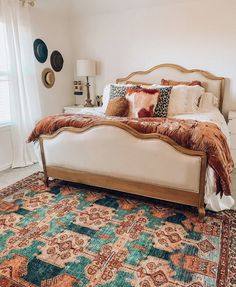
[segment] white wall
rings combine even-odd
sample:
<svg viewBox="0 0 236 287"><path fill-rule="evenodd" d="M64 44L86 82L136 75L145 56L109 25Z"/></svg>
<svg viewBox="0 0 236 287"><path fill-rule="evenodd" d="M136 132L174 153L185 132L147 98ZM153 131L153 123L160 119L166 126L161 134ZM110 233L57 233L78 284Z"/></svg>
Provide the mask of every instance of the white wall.
<svg viewBox="0 0 236 287"><path fill-rule="evenodd" d="M43 116L59 113L63 112L63 107L69 105L74 104L75 100L73 93L73 66L71 50L72 33L71 32L69 8L68 1L48 0L37 0L35 6L31 10L31 18L33 39L40 38L44 40L48 46L49 54L47 62L43 64L41 64L35 60L41 104ZM48 89L44 87L41 81L41 72L46 67L50 67L50 53L55 49L60 51L64 58L64 66L61 72L57 73L55 72L56 79L54 87ZM4 127L5 128L0 127L0 170L6 169L11 165L12 159L12 148L10 132L10 128Z"/></svg>
<svg viewBox="0 0 236 287"><path fill-rule="evenodd" d="M12 146L11 139L10 128L6 126L7 127L1 127L0 130L0 171L6 169L10 167L12 162Z"/></svg>
<svg viewBox="0 0 236 287"><path fill-rule="evenodd" d="M109 82L113 82L116 78L127 75L135 70L146 69L160 63L175 63L188 68L196 68L208 70L216 75L223 76L229 79L226 86L224 109L225 111L236 107L236 23L235 18L236 0L119 0L74 0L73 32L78 36L74 38L75 58L93 58L100 62L100 74L96 79L97 92L101 94L104 85Z"/></svg>
<svg viewBox="0 0 236 287"><path fill-rule="evenodd" d="M33 40L37 38L43 39L47 45L49 53L46 63L42 64L35 60L37 71L38 83L43 115L48 115L62 112L64 106L74 104L75 100L73 93L73 66L71 50L72 33L70 23L70 5L68 5L68 1L48 0L37 0L35 6L31 10L31 16ZM49 89L42 84L41 78L41 74L44 68L51 67L50 62L50 55L53 50L57 50L60 51L64 59L64 68L59 72L55 72L56 81L53 87Z"/></svg>

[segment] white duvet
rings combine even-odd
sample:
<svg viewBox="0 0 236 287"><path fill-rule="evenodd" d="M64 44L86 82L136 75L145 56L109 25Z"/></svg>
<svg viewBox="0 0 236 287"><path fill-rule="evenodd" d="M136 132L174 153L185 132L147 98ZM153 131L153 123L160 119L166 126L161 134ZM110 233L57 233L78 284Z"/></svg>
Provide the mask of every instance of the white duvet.
<svg viewBox="0 0 236 287"><path fill-rule="evenodd" d="M233 208L234 203L234 199L230 196L225 196L225 195L221 198L220 194L216 194L216 187L214 174L214 170L209 166L207 168L206 180L205 195L205 199L206 209L214 211L220 211ZM204 122L211 122L216 123L226 137L230 147L230 139L229 130L226 122L223 116L217 108L213 108L209 110L203 110L196 113L192 113L174 116L174 118L181 119L189 119L196 120Z"/></svg>

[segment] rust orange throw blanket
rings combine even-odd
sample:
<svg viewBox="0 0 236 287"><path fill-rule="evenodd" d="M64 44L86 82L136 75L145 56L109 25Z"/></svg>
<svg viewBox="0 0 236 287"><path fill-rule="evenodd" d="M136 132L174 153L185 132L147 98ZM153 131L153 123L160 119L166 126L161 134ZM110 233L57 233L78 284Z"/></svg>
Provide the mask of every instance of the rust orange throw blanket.
<svg viewBox="0 0 236 287"><path fill-rule="evenodd" d="M142 118L136 119L112 117L101 117L89 115L79 115L61 114L63 115L48 116L37 123L28 140L29 142L38 140L39 136L43 134L52 134L62 127L73 127L80 128L88 126L96 122L114 120L126 124L141 133L158 133L167 136L183 147L198 151L205 151L208 157L208 164L214 169L216 176L217 192L226 195L230 195L231 183L231 173L233 169L233 162L225 136L216 124L207 122L200 122L192 120L183 120L160 118Z"/></svg>

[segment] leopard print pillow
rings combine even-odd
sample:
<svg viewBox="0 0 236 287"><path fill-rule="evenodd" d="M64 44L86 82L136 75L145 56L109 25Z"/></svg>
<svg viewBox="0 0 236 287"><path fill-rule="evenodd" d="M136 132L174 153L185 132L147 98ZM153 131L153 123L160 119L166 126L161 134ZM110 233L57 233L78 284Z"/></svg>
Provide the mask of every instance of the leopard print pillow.
<svg viewBox="0 0 236 287"><path fill-rule="evenodd" d="M173 87L165 87L163 88L159 88L160 90L160 97L155 108L154 112L153 117L159 117L166 118L168 114L168 111L170 96L172 88Z"/></svg>
<svg viewBox="0 0 236 287"><path fill-rule="evenodd" d="M110 89L110 100L116 97L124 97L126 94L129 88L138 88L141 86L135 85L125 85L111 84Z"/></svg>

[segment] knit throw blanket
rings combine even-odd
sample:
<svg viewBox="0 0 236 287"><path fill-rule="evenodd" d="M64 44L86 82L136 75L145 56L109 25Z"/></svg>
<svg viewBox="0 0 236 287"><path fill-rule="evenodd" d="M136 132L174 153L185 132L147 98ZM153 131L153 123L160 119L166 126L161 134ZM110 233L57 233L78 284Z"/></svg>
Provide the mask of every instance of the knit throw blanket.
<svg viewBox="0 0 236 287"><path fill-rule="evenodd" d="M63 127L70 127L83 128L100 122L113 121L122 123L132 128L140 133L146 134L155 133L167 136L173 140L179 145L186 148L197 151L202 151L207 154L208 164L212 167L215 172L216 178L217 193L228 195L231 195L231 175L233 168L233 161L225 135L223 133L216 124L208 122L201 122L193 120L185 120L165 118L136 118L102 117L92 115L65 114L48 116L37 123L28 140L30 142L39 140L40 135L49 135L54 133L59 129Z"/></svg>

